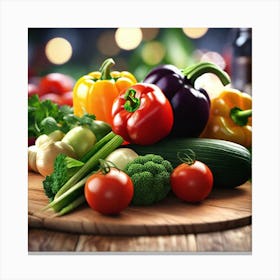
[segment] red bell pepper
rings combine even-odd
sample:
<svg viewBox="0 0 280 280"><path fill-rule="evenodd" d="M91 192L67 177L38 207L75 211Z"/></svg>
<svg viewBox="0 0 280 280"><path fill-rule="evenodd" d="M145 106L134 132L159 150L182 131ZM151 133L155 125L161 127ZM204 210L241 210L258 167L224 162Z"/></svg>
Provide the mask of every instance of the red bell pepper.
<svg viewBox="0 0 280 280"><path fill-rule="evenodd" d="M123 137L126 142L142 145L147 145L154 144L168 135L172 129L173 123L173 111L170 103L158 86L145 83L138 83L132 86L131 86L119 95L115 100L112 107L112 113L113 119L112 130L117 134Z"/></svg>

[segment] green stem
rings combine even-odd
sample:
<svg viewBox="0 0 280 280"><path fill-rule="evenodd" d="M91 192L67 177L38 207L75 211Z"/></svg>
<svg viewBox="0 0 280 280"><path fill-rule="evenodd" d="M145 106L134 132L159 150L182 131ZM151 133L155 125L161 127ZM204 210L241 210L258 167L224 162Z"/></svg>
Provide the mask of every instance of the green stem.
<svg viewBox="0 0 280 280"><path fill-rule="evenodd" d="M105 158L113 151L122 144L123 140L122 136L116 135L108 142L89 159L72 177L61 187L55 196L55 200L59 197L85 176L96 167L99 163L99 159L103 159Z"/></svg>
<svg viewBox="0 0 280 280"><path fill-rule="evenodd" d="M84 155L80 161L85 162L87 162L89 158L90 158L100 149L107 143L115 136L115 133L111 131L102 138L93 146L91 150L90 150Z"/></svg>
<svg viewBox="0 0 280 280"><path fill-rule="evenodd" d="M86 202L86 200L84 194L82 194L73 201L65 207L60 210L57 214L57 216L61 216L66 214L72 211L78 207Z"/></svg>
<svg viewBox="0 0 280 280"><path fill-rule="evenodd" d="M41 132L39 127L37 121L35 121L34 126L36 130L36 132L40 134Z"/></svg>
<svg viewBox="0 0 280 280"><path fill-rule="evenodd" d="M241 109L237 107L233 107L230 112L230 116L234 122L238 125L243 126L247 125L248 122L248 118L252 116L252 109L244 110Z"/></svg>
<svg viewBox="0 0 280 280"><path fill-rule="evenodd" d="M194 83L197 78L202 75L206 73L211 73L216 75L221 81L224 86L230 83L231 81L229 76L226 72L222 70L216 65L212 63L208 62L201 62L194 65L188 67L182 70L182 72L185 76L190 82L193 87Z"/></svg>
<svg viewBox="0 0 280 280"><path fill-rule="evenodd" d="M110 166L109 162L105 161L107 160L99 159L100 165L100 169L103 175L105 175L110 172L110 170L111 166Z"/></svg>
<svg viewBox="0 0 280 280"><path fill-rule="evenodd" d="M140 104L140 99L136 97L135 98L136 92L134 89L128 89L124 97L124 98L126 101L124 105L124 109L129 112L134 112L139 108Z"/></svg>
<svg viewBox="0 0 280 280"><path fill-rule="evenodd" d="M110 76L111 67L116 64L115 63L113 59L111 58L109 58L105 60L101 66L100 70L98 70L102 73L101 74L100 80L108 80L112 79L111 74Z"/></svg>
<svg viewBox="0 0 280 280"><path fill-rule="evenodd" d="M186 149L184 153L180 152L177 153L177 156L179 160L183 163L185 163L189 165L190 165L194 164L196 160L196 156L195 152L191 149Z"/></svg>
<svg viewBox="0 0 280 280"><path fill-rule="evenodd" d="M56 198L41 210L44 211L48 210L48 209L52 208L57 212L61 211L61 210L69 205L70 201L73 201L73 195L76 199L78 197L74 195L82 188L83 188L86 183L87 179L95 172L92 172L92 173L88 175L81 180L75 184L61 195L57 198Z"/></svg>

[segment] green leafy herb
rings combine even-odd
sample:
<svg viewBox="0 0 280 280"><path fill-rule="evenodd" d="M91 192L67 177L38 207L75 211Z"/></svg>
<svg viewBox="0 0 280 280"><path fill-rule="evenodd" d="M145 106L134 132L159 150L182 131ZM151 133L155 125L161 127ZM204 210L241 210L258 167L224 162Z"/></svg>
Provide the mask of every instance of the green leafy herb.
<svg viewBox="0 0 280 280"><path fill-rule="evenodd" d="M41 210L44 211L52 208L59 215L64 215L80 205L85 201L83 192L83 188L89 176L98 170L99 166L99 160L105 158L123 143L123 138L111 132L98 142L95 145L99 148L95 150L93 155L91 150L90 153L90 158L80 166L76 166L76 170L72 176L69 176L68 169L65 164L65 158L59 155L56 160L53 173L43 181L44 188L47 195L50 194L51 200L49 204ZM53 197L54 191L57 194ZM59 191L58 189L55 185L59 186ZM74 164L72 160L70 164Z"/></svg>
<svg viewBox="0 0 280 280"><path fill-rule="evenodd" d="M81 117L75 116L73 112L73 108L67 105L59 106L55 103L50 100L40 100L38 95L34 95L28 98L28 137L34 137L36 138L42 134L49 134L56 130L60 130L65 133L75 126L80 125L91 125L93 120L95 120L95 116L90 114L85 114Z"/></svg>
<svg viewBox="0 0 280 280"><path fill-rule="evenodd" d="M45 193L50 200L51 202L54 198L54 197L61 187L66 183L68 179L72 177L76 171L84 165L84 163L82 162L67 156L63 154L59 154L56 158L54 164L54 171L51 175L47 176L43 182L43 186Z"/></svg>

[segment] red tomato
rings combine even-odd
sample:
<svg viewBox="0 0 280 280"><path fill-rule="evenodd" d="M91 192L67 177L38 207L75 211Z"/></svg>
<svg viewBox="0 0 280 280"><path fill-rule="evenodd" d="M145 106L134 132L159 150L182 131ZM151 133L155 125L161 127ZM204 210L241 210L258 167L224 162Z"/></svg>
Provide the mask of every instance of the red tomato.
<svg viewBox="0 0 280 280"><path fill-rule="evenodd" d="M40 95L39 94L39 90L38 86L34 84L28 83L28 97L29 97L36 94Z"/></svg>
<svg viewBox="0 0 280 280"><path fill-rule="evenodd" d="M110 168L110 171L104 175L101 171L90 176L87 180L85 186L85 197L87 202L91 208L103 214L107 215L111 215L118 214L128 206L132 199L134 191L133 183L130 177L125 173L115 168Z"/></svg>
<svg viewBox="0 0 280 280"><path fill-rule="evenodd" d="M71 77L67 75L60 73L51 73L41 78L39 85L40 94L42 95L48 93L52 93L61 94L72 90L75 82L75 80Z"/></svg>
<svg viewBox="0 0 280 280"><path fill-rule="evenodd" d="M176 196L184 201L189 202L199 202L205 199L210 193L212 189L213 185L213 176L211 171L206 164L199 161L194 161L194 163L190 165L186 163L183 163L176 167L173 171L170 178L171 180L171 187Z"/></svg>
<svg viewBox="0 0 280 280"><path fill-rule="evenodd" d="M55 103L59 105L63 105L61 96L57 94L53 93L49 93L45 94L44 93L41 97L40 95L40 100L50 100Z"/></svg>
<svg viewBox="0 0 280 280"><path fill-rule="evenodd" d="M61 102L63 105L67 105L72 107L73 105L73 92L71 91L70 91L63 93L61 96Z"/></svg>
<svg viewBox="0 0 280 280"><path fill-rule="evenodd" d="M40 100L50 100L55 103L59 105L60 106L64 105L73 106L72 90L68 92L64 93L61 95L60 95L53 93L49 93L45 94L40 97Z"/></svg>

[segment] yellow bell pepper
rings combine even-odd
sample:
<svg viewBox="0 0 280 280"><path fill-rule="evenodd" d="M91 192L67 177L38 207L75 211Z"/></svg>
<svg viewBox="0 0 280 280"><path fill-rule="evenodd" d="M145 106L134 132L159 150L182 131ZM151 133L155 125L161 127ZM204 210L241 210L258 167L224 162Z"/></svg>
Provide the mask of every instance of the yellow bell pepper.
<svg viewBox="0 0 280 280"><path fill-rule="evenodd" d="M209 119L207 124L204 130L201 135L201 137L206 138L210 138L226 140L238 143L248 148L250 148L252 144L252 98L249 94L241 92L235 89L225 89L216 97L211 100L211 106Z"/></svg>
<svg viewBox="0 0 280 280"><path fill-rule="evenodd" d="M110 69L115 63L112 58L108 58L110 59L105 60L101 67L99 71L95 71L81 77L76 83L73 89L73 103L74 115L81 116L86 113L95 115L97 120L100 120L112 125L112 116L111 112L114 99L124 90L133 85L137 83L136 78L130 73L126 71L119 72L115 71L110 72Z"/></svg>

